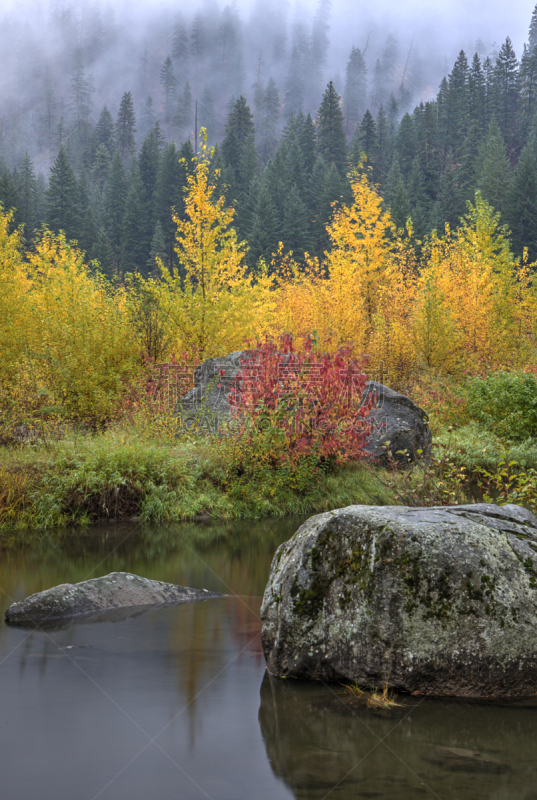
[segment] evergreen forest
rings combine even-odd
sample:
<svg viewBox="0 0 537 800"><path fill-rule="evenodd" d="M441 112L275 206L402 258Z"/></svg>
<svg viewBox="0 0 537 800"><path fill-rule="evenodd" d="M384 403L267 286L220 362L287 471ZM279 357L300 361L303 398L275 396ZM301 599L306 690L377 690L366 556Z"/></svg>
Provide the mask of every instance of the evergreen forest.
<svg viewBox="0 0 537 800"><path fill-rule="evenodd" d="M115 21L112 10L93 7L81 13L70 7L54 7L46 21L55 49L19 41L6 21L1 36L8 55L11 47L17 102L7 102L0 123L0 201L5 211L14 210L12 227L23 225L27 247L43 224L52 232L64 231L109 278L135 272L156 276L157 256L169 267L177 266L172 207L181 219L188 176L193 172L201 127L214 149L212 164L218 190L235 212L234 224L240 240L248 243L247 261L251 270L262 260L269 265L280 244L300 263L306 253L321 258L331 245L325 229L336 206L351 202L350 171L363 168L380 193L398 229L405 229L418 249L430 232L456 228L478 189L509 229L513 253L520 258L526 247L530 261L537 259L537 9L533 12L523 53L515 53L509 36L499 48L476 41L474 53L461 50L449 72L441 79L436 96L416 104L425 70L416 47L402 54L394 37L389 35L375 64L369 62L366 48L351 47L344 71L327 80L330 2L320 0L314 16L286 31L278 21L277 7L260 7L247 27L234 6L205 5L189 19L179 14L155 27L154 38L168 32L158 53L146 50L129 79L115 83L113 54L128 44L128 32ZM102 72L102 63L109 63L110 101L96 104L94 70ZM264 51L259 44L266 28Z"/></svg>

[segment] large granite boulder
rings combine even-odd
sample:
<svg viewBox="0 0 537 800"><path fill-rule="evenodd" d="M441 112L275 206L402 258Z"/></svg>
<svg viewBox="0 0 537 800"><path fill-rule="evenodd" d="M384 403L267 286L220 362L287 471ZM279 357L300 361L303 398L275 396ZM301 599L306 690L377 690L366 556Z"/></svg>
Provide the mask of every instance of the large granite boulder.
<svg viewBox="0 0 537 800"><path fill-rule="evenodd" d="M168 605L207 599L222 596L203 589L199 590L147 579L129 573L115 572L105 576L74 584L63 584L29 596L25 600L12 604L5 612L6 622L20 625L50 623L70 618L91 616L92 620L99 619L114 619L119 609L144 609L161 605Z"/></svg>
<svg viewBox="0 0 537 800"><path fill-rule="evenodd" d="M269 671L274 675L330 681L356 681L363 686L383 685L385 680L395 689L428 694L481 695L534 695L537 690L537 517L519 506L477 505L424 508L352 506L310 518L275 554L261 612L263 626L262 643Z"/></svg>
<svg viewBox="0 0 537 800"><path fill-rule="evenodd" d="M374 404L365 421L366 452L371 460L383 464L392 459L404 465L430 449L431 437L427 414L410 399L375 381L368 381L361 402ZM200 430L214 432L221 430L232 421L232 409L228 399L232 388L237 386L237 378L243 369L242 364L251 355L251 351L239 351L223 357L208 359L195 369L194 386L177 404L176 413L181 415L187 427L195 426Z"/></svg>

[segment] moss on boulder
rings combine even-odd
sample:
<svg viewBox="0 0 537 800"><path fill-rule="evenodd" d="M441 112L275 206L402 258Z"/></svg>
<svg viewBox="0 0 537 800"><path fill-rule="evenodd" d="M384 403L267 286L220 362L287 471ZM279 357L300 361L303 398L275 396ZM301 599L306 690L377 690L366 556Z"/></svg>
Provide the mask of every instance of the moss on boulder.
<svg viewBox="0 0 537 800"><path fill-rule="evenodd" d="M519 506L480 505L422 508L352 506L310 518L275 554L262 608L263 648L271 674L332 681L352 680L367 686L388 684L395 689L418 693L478 696L534 694L537 690L537 518Z"/></svg>

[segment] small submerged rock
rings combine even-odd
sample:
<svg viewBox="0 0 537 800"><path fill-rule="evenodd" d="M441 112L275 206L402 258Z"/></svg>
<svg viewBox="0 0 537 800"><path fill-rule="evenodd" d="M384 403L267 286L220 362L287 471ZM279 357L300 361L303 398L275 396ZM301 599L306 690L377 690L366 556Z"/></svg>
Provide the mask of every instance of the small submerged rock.
<svg viewBox="0 0 537 800"><path fill-rule="evenodd" d="M512 505L479 504L464 506L422 508L352 506L312 517L275 554L262 608L262 642L268 668L273 675L340 682L353 681L364 687L388 685L393 689L422 694L470 696L501 696L534 695L537 690L537 518L524 508Z"/></svg>
<svg viewBox="0 0 537 800"><path fill-rule="evenodd" d="M29 596L24 600L13 604L4 612L7 623L21 625L39 623L47 623L77 617L96 619L113 619L111 613L119 609L148 609L155 606L176 604L224 596L204 589L200 590L148 579L124 572L114 572L105 576L74 584L63 584Z"/></svg>

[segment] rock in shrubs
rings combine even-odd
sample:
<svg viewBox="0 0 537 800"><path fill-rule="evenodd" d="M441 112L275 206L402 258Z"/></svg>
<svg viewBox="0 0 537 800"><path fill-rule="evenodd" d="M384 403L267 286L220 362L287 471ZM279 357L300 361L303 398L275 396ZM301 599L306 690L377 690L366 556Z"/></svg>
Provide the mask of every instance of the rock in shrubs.
<svg viewBox="0 0 537 800"><path fill-rule="evenodd" d="M262 643L269 671L274 675L330 681L354 681L366 687L385 685L407 692L469 696L535 694L537 683L537 518L523 508L515 506L477 505L425 508L352 506L310 518L275 554L262 606Z"/></svg>
<svg viewBox="0 0 537 800"><path fill-rule="evenodd" d="M413 460L421 453L426 453L430 447L431 437L427 414L410 399L375 381L368 381L362 396L362 403L372 401L374 405L366 419L360 421L366 432L365 451L368 458L376 463L385 464L392 460L404 465ZM176 411L181 415L187 426L195 425L201 430L216 432L228 424L234 411L229 401L230 394L239 384L237 380L245 363L250 359L253 351L240 351L223 357L208 359L196 368L193 389L179 401Z"/></svg>

